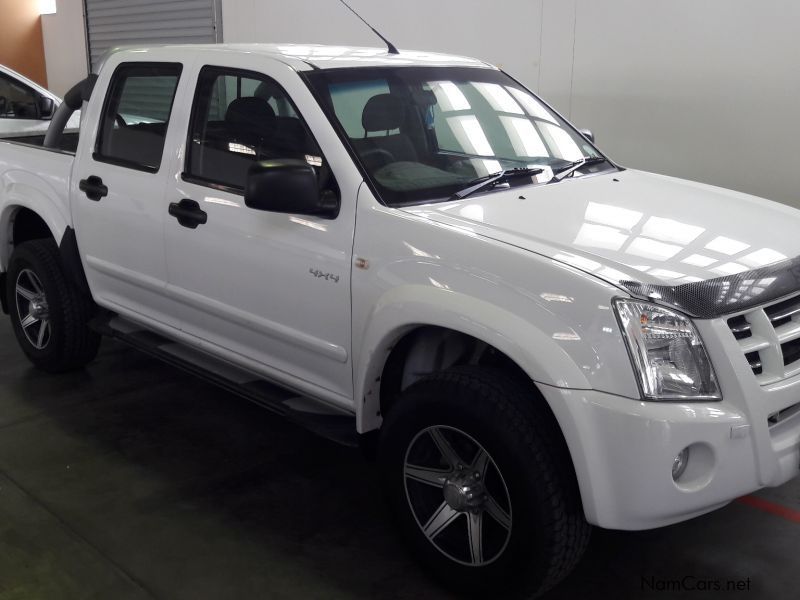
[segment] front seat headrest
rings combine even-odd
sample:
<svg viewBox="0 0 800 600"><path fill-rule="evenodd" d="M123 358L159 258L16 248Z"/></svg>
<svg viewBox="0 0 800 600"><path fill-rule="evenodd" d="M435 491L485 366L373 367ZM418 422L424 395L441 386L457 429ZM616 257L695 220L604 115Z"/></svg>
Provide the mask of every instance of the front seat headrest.
<svg viewBox="0 0 800 600"><path fill-rule="evenodd" d="M363 110L362 117L362 125L365 132L376 131L387 131L399 128L403 122L404 118L404 104L398 97L388 93L374 96L367 102Z"/></svg>
<svg viewBox="0 0 800 600"><path fill-rule="evenodd" d="M267 81L262 81L257 87L253 95L258 98L269 100L272 98L280 98L284 96L278 84Z"/></svg>
<svg viewBox="0 0 800 600"><path fill-rule="evenodd" d="M276 122L276 116L270 104L264 98L250 97L235 99L228 107L225 117L225 122L232 127L239 131L251 132L263 137L271 135L274 131Z"/></svg>

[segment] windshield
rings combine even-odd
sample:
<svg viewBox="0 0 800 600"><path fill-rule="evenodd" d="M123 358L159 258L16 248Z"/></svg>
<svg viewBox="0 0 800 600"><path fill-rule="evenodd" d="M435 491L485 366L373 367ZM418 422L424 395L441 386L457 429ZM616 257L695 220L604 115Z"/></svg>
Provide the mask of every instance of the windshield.
<svg viewBox="0 0 800 600"><path fill-rule="evenodd" d="M532 181L543 183L552 179L553 174L574 167L577 161L602 156L590 143L532 94L505 74L493 69L454 67L405 67L318 70L306 74L317 95L339 122L341 133L352 148L384 202L393 205L443 201L483 177L518 168L542 168ZM614 168L608 161L594 160L574 170L569 176L577 177ZM497 187L488 187L481 193L488 193Z"/></svg>

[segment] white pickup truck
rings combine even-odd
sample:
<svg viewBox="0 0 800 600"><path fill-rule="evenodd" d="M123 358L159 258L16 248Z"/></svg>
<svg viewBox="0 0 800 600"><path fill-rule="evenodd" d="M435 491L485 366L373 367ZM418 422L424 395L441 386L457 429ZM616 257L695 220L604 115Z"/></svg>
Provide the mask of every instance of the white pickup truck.
<svg viewBox="0 0 800 600"><path fill-rule="evenodd" d="M477 60L425 53L362 48L284 45L222 45L145 48L111 53L98 73L72 89L45 139L0 143L0 261L4 304L21 347L34 364L51 373L81 367L94 358L103 333L185 368L336 440L374 447L387 495L408 540L425 566L453 587L471 590L545 592L570 571L587 545L591 525L628 531L663 526L701 515L762 487L780 485L797 475L800 455L800 211L743 194L619 167L540 99L500 70ZM83 107L80 135L61 133L70 111Z"/></svg>

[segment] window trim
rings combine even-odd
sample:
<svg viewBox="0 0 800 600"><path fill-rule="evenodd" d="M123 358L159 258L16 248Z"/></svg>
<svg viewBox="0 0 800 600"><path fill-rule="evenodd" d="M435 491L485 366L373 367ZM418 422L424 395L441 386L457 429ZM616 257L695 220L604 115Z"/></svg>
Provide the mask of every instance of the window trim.
<svg viewBox="0 0 800 600"><path fill-rule="evenodd" d="M218 182L214 180L200 176L182 172L181 175L181 180L188 183L239 196L244 197L245 189Z"/></svg>
<svg viewBox="0 0 800 600"><path fill-rule="evenodd" d="M30 92L34 97L36 104L43 97L50 97L44 95L29 85L17 79L4 71L0 71L0 77ZM44 119L40 117L36 118L20 117L16 116L12 117L8 117L0 116L0 119L17 120L45 121L49 121L51 118ZM54 105L58 106L57 101Z"/></svg>
<svg viewBox="0 0 800 600"><path fill-rule="evenodd" d="M190 115L185 142L186 146L184 161L180 179L185 182L244 197L245 187L234 186L214 179L204 177L191 172L191 156L192 140L195 121L199 107L199 94L200 84L207 72L217 71L219 76L227 75L258 80L262 81L267 80L278 88L289 101L297 117L306 129L314 143L319 147L315 137L308 124L291 96L279 82L265 73L241 68L209 64L205 64L199 70L194 90Z"/></svg>
<svg viewBox="0 0 800 600"><path fill-rule="evenodd" d="M183 63L154 61L142 62L127 61L118 64L115 68L108 85L100 117L100 122L94 142L94 146L91 158L96 162L114 165L146 173L155 174L159 172L164 161L164 152L172 119L174 105L180 85L184 67ZM107 112L111 101L111 94L121 70L130 68L172 68L176 69L175 75L177 76L174 92L172 96L167 119L165 123L164 144L162 148L161 157L158 166L154 167L146 165L133 161L110 156L106 156L100 153L99 148L103 135Z"/></svg>

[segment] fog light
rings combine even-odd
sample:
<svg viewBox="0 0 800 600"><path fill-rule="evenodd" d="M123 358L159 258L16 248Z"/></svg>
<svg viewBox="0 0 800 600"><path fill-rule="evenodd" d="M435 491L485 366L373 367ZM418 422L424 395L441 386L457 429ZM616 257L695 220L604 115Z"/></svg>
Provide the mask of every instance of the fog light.
<svg viewBox="0 0 800 600"><path fill-rule="evenodd" d="M672 468L672 476L674 481L677 481L684 473L688 464L690 450L688 446L687 448L685 448L675 457Z"/></svg>

